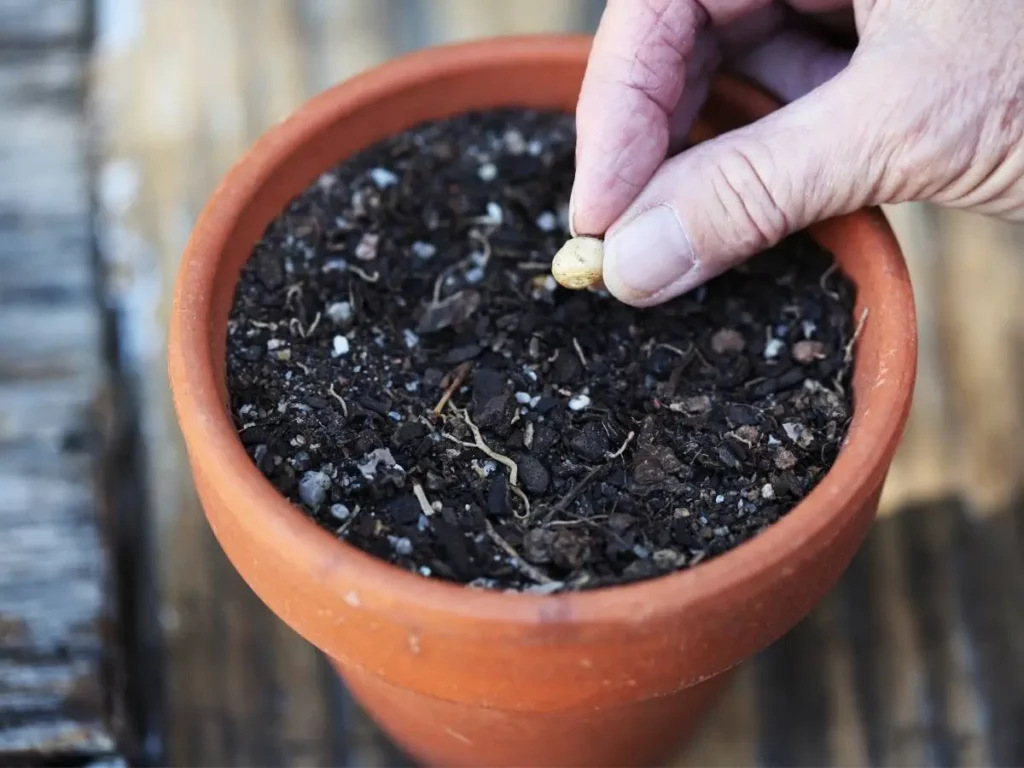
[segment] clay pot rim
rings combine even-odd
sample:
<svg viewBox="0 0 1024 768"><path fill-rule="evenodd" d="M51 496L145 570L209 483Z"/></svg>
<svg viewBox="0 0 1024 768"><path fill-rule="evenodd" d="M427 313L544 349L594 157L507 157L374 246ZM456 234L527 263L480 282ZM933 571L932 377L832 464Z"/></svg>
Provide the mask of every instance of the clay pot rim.
<svg viewBox="0 0 1024 768"><path fill-rule="evenodd" d="M231 498L230 509L244 511L244 526L292 557L306 558L305 570L326 576L340 599L356 584L365 610L447 614L495 624L537 625L558 622L611 624L679 613L699 603L729 605L729 596L752 588L757 582L795 572L802 552L832 538L829 524L868 499L884 475L906 419L916 372L916 314L907 268L894 235L879 210L863 210L810 227L812 235L832 228L856 226L862 237L874 237L877 260L871 267L883 274L886 322L878 333L879 358L886 358L865 402L857 403L848 441L830 471L803 501L765 531L722 555L687 570L649 580L582 592L540 595L481 590L422 577L386 563L332 536L279 494L248 458L220 394L223 388L209 346L212 301L220 254L242 212L277 166L286 161L293 149L344 113L372 104L383 96L476 62L507 63L538 58L576 61L586 57L593 38L585 35L531 35L492 38L429 48L403 56L320 93L263 135L227 174L200 215L185 250L175 286L170 325L169 370L174 403L192 464L215 468L218 493ZM719 76L713 90L745 102L752 113L766 114L779 106L770 96L738 80Z"/></svg>

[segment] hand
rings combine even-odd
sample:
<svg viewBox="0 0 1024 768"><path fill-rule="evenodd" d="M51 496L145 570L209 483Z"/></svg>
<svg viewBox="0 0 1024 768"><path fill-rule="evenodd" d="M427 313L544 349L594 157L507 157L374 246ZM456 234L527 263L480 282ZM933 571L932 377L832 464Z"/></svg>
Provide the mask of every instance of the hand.
<svg viewBox="0 0 1024 768"><path fill-rule="evenodd" d="M577 170L571 206L575 234L605 235L604 283L614 296L636 306L653 305L689 290L788 235L819 220L871 205L919 199L1024 221L1024 0L786 0L686 0L609 0L594 42L577 109ZM665 159L679 145L705 97L712 72L723 60L791 103L766 118ZM853 12L860 41L852 55L791 24L797 13Z"/></svg>

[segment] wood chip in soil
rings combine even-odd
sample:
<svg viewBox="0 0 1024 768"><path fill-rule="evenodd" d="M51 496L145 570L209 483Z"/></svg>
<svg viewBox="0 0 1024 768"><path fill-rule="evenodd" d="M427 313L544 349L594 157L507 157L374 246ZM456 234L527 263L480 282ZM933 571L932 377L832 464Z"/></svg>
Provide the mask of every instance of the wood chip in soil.
<svg viewBox="0 0 1024 768"><path fill-rule="evenodd" d="M233 416L249 456L278 490L326 530L382 560L429 577L485 588L552 592L598 588L661 576L722 555L779 520L819 482L839 453L852 413L848 346L855 335L854 290L826 253L802 232L706 285L655 309L635 310L600 292L562 290L549 275L550 259L568 236L566 209L574 171L574 121L569 115L499 109L427 124L387 139L323 174L268 227L241 275L228 325L228 374Z"/></svg>

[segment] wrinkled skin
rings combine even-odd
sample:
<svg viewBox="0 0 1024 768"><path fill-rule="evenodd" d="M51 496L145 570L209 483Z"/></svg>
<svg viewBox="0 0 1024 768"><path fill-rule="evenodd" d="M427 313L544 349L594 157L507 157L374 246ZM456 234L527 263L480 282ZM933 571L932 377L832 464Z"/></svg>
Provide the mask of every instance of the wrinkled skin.
<svg viewBox="0 0 1024 768"><path fill-rule="evenodd" d="M572 199L572 221L575 233L606 236L604 283L614 296L636 306L654 305L691 289L791 233L821 219L869 205L920 200L1024 222L1024 0L609 0L596 37L577 108L577 172ZM710 76L721 63L759 82L789 104L749 126L681 152L681 141L706 95ZM844 26L856 26L855 49L837 48L821 30Z"/></svg>

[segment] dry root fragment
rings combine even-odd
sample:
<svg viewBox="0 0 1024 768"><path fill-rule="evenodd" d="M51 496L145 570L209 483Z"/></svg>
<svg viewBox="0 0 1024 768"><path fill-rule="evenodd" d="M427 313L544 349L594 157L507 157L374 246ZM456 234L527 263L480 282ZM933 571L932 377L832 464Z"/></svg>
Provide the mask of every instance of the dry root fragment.
<svg viewBox="0 0 1024 768"><path fill-rule="evenodd" d="M554 256L551 269L553 277L563 287L573 290L579 290L595 286L601 282L603 259L603 241L594 237L583 236L571 238Z"/></svg>
<svg viewBox="0 0 1024 768"><path fill-rule="evenodd" d="M435 510L434 510L429 501L422 486L418 483L414 483L413 488L413 493L419 504L422 512L425 516L429 517L433 515Z"/></svg>

